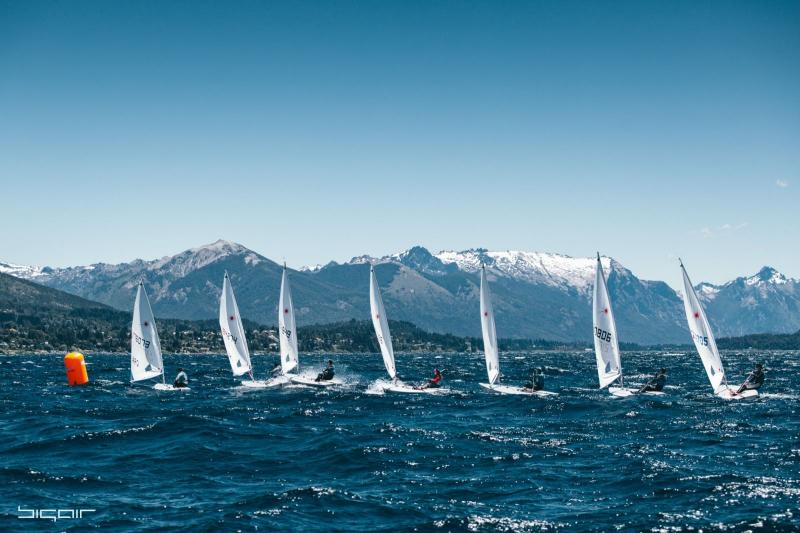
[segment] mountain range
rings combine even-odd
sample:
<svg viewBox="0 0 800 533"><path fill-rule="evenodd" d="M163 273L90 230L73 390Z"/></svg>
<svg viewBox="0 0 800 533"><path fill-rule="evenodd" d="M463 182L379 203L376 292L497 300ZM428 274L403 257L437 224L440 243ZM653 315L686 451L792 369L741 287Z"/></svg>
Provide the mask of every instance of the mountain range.
<svg viewBox="0 0 800 533"><path fill-rule="evenodd" d="M374 264L390 318L410 322L428 331L467 336L480 336L478 293L480 265L485 263L493 294L499 336L507 338L539 338L560 341L583 341L591 330L591 298L595 259L540 252L471 250L432 253L419 245L403 252L383 257L358 256L347 262L289 271L298 325L321 324L368 317L368 265ZM216 318L221 283L225 270L230 275L243 317L268 326L276 322L281 265L239 244L222 240L156 260L59 268L23 266L0 262L1 272L126 311L131 309L137 280L144 279L156 316L195 320ZM768 266L753 276L738 278L724 285L700 284L696 287L718 336L793 332L800 329L800 281L786 277ZM602 257L621 340L643 344L688 342L681 296L664 282L643 280L612 258Z"/></svg>

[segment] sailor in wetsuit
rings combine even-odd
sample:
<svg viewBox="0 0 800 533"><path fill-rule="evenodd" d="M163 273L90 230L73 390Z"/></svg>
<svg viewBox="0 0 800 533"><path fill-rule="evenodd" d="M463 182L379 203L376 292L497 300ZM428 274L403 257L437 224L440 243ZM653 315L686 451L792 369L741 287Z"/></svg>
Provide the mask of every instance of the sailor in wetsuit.
<svg viewBox="0 0 800 533"><path fill-rule="evenodd" d="M544 390L544 374L542 368L535 368L532 373L530 380L525 384L523 388L527 390L534 391Z"/></svg>
<svg viewBox="0 0 800 533"><path fill-rule="evenodd" d="M434 371L434 375L432 379L431 379L425 384L419 387L419 389L439 388L442 380L442 374L437 367Z"/></svg>
<svg viewBox="0 0 800 533"><path fill-rule="evenodd" d="M274 364L274 365L270 372L273 376L281 372L282 366L280 359Z"/></svg>
<svg viewBox="0 0 800 533"><path fill-rule="evenodd" d="M638 392L640 393L647 392L658 392L662 391L665 385L666 381L666 368L661 368L655 375L654 377L642 386Z"/></svg>
<svg viewBox="0 0 800 533"><path fill-rule="evenodd" d="M327 367L322 371L324 372L319 373L315 380L316 382L332 380L335 374L334 369L333 361L328 359Z"/></svg>
<svg viewBox="0 0 800 533"><path fill-rule="evenodd" d="M188 378L183 368L179 368L178 373L174 381L173 386L176 388L184 388L188 387Z"/></svg>
<svg viewBox="0 0 800 533"><path fill-rule="evenodd" d="M748 376L736 392L737 395L745 390L757 390L763 385L764 381L763 365L759 363L755 365L754 369Z"/></svg>

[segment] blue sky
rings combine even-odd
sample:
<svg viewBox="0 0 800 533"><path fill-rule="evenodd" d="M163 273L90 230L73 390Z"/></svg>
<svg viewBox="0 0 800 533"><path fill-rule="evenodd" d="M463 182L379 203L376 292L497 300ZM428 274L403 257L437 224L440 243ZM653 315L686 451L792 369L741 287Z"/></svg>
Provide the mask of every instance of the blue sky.
<svg viewBox="0 0 800 533"><path fill-rule="evenodd" d="M768 265L800 278L800 3L794 2L95 2L0 2L0 177L3 197L0 260L58 266L159 257L223 237L293 266L390 253L419 243L434 250L478 247L551 251L587 257L597 251L615 257L642 277L677 283L676 255L682 256L694 279L721 282Z"/></svg>

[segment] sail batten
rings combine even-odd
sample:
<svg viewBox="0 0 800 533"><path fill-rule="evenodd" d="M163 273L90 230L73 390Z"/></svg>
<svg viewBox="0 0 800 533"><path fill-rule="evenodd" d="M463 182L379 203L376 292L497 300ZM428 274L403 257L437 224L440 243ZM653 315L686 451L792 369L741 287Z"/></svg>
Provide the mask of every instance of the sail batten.
<svg viewBox="0 0 800 533"><path fill-rule="evenodd" d="M499 353L496 332L495 321L489 288L485 270L482 266L480 282L480 305L482 334L484 346L484 350L489 384L492 385L496 383L500 375L499 364Z"/></svg>
<svg viewBox="0 0 800 533"><path fill-rule="evenodd" d="M698 299L696 293L686 270L681 261L681 266L684 288L684 308L690 333L707 374L709 380L715 393L727 388L725 373L713 333L703 308Z"/></svg>
<svg viewBox="0 0 800 533"><path fill-rule="evenodd" d="M370 267L370 306L372 322L377 336L383 360L389 376L393 379L397 377L392 342L384 306L375 274L374 267Z"/></svg>
<svg viewBox="0 0 800 533"><path fill-rule="evenodd" d="M600 389L606 387L622 376L620 354L616 327L605 276L599 254L597 258L595 282L593 294L593 330L594 344Z"/></svg>
<svg viewBox="0 0 800 533"><path fill-rule="evenodd" d="M240 376L253 370L244 329L235 296L227 272L224 277L222 293L220 298L219 323L226 350L234 376Z"/></svg>
<svg viewBox="0 0 800 533"><path fill-rule="evenodd" d="M134 304L131 332L131 381L140 381L157 377L163 375L163 361L158 334L153 313L143 284L140 280Z"/></svg>
<svg viewBox="0 0 800 533"><path fill-rule="evenodd" d="M284 375L297 368L299 361L294 309L286 267L284 267L281 284L278 313L281 361L281 370Z"/></svg>

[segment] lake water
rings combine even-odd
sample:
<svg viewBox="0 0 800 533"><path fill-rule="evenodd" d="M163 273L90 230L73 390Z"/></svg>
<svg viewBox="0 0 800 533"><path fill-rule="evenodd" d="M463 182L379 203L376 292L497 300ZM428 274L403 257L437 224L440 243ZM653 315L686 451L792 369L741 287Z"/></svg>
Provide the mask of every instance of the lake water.
<svg viewBox="0 0 800 533"><path fill-rule="evenodd" d="M551 398L496 395L479 387L486 370L479 354L398 354L397 369L408 381L422 380L438 365L452 395L375 394L370 385L385 375L379 354L332 356L347 386L332 391L297 386L274 390L245 390L237 386L224 356L165 355L168 378L181 366L187 369L193 390L183 393L167 393L128 384L128 355L87 355L91 386L67 388L61 356L0 356L0 530L64 530L92 528L114 531L190 528L194 531L294 529L308 531L442 530L507 531L552 529L658 531L723 528L797 530L800 526L800 353L723 353L730 379L739 381L757 360L767 363L767 381L759 400L726 402L713 396L696 354L626 353L622 356L629 384L640 383L660 365L669 369L666 396L617 399L598 389L592 352L503 354L501 361L506 383L517 384L534 365L546 367L546 387L561 394ZM81 518L23 519L27 509L94 509ZM327 355L301 355L301 366L316 373ZM276 357L254 356L255 373L262 378Z"/></svg>

